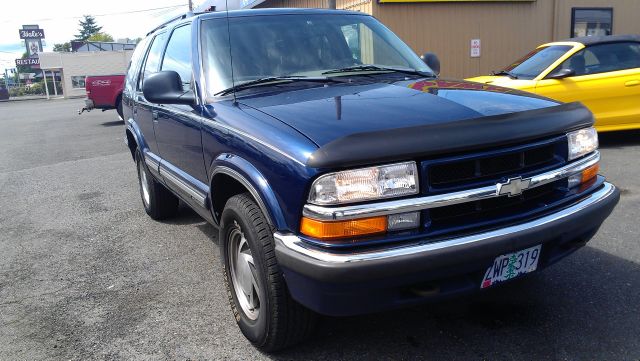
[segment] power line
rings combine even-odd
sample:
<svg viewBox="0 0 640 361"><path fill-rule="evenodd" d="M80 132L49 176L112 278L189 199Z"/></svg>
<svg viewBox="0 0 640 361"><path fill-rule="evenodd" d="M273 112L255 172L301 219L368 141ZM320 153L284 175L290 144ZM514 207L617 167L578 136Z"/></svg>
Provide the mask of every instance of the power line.
<svg viewBox="0 0 640 361"><path fill-rule="evenodd" d="M163 7L151 8L128 11L109 13L92 15L90 16L97 17L111 16L118 15L122 15L152 11L168 9L176 9L180 7L187 6L189 4L182 4L178 5L168 6ZM28 20L31 22L38 22L55 20L66 19L83 19L84 15L82 16L67 16L51 18L46 18ZM14 22L14 20L6 20L2 23L7 23Z"/></svg>
<svg viewBox="0 0 640 361"><path fill-rule="evenodd" d="M178 5L162 7L147 9L136 10L132 11L120 12L104 14L96 15L91 15L97 17L103 16L120 15L127 14L144 12L151 11L167 9L176 8L186 6L188 6L188 4L180 4L182 5ZM73 17L76 18L81 18L84 16L80 16L78 17Z"/></svg>

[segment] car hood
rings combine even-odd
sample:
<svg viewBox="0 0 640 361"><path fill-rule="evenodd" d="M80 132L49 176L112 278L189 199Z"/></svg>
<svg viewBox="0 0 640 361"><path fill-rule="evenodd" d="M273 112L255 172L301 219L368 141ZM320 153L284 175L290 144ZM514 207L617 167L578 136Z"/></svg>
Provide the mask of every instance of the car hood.
<svg viewBox="0 0 640 361"><path fill-rule="evenodd" d="M556 106L557 102L517 90L490 85L463 81L452 81L437 79L424 79L391 83L355 84L342 84L295 90L264 95L240 98L239 102L278 119L306 136L320 147L337 139L358 133L377 132L394 129L430 125L440 125L452 127L464 120L526 111Z"/></svg>

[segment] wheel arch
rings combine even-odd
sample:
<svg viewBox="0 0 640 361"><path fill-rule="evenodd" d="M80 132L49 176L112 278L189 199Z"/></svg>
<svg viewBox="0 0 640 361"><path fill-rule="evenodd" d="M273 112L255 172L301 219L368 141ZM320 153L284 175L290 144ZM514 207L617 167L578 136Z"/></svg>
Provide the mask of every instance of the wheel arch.
<svg viewBox="0 0 640 361"><path fill-rule="evenodd" d="M130 129L126 128L126 144L129 150L134 161L135 161L135 154L137 147L138 149L137 141L134 136Z"/></svg>
<svg viewBox="0 0 640 361"><path fill-rule="evenodd" d="M124 141L130 151L132 157L135 162L135 153L136 149L140 149L141 153L145 148L145 143L141 135L141 133L136 123L131 119L127 119L129 120L125 120L126 125L125 130L125 137Z"/></svg>
<svg viewBox="0 0 640 361"><path fill-rule="evenodd" d="M249 192L260 208L272 229L285 229L286 225L282 211L274 192L264 175L248 161L238 156L227 154L222 154L214 160L211 169L209 200L211 205L211 211L215 221L219 223L220 217L225 204L228 199L237 194L245 192Z"/></svg>

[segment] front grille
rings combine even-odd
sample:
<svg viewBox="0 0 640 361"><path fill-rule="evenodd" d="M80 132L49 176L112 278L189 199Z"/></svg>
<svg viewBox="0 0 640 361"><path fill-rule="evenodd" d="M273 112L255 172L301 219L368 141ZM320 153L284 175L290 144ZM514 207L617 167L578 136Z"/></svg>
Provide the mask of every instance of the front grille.
<svg viewBox="0 0 640 361"><path fill-rule="evenodd" d="M428 194L440 194L476 188L503 182L510 178L519 177L525 178L558 168L566 164L566 137L561 136L527 144L432 160L422 161L423 176L426 181L422 191ZM567 199L566 179L549 184L526 190L520 195L513 197L504 196L431 209L423 213L425 231L431 235L447 234L489 226L531 216Z"/></svg>
<svg viewBox="0 0 640 361"><path fill-rule="evenodd" d="M557 201L563 197L566 192L557 182L524 191L520 196L512 197L505 196L431 209L429 213L431 223L430 227L434 230L450 227L460 227L464 228L489 221L502 219L543 208L548 205Z"/></svg>
<svg viewBox="0 0 640 361"><path fill-rule="evenodd" d="M514 176L534 170L560 164L564 160L558 155L558 142L548 142L528 148L523 147L496 154L489 153L474 157L468 157L464 159L441 162L435 162L428 167L427 175L429 191L463 186L467 183L474 183L486 181L497 181L504 177Z"/></svg>

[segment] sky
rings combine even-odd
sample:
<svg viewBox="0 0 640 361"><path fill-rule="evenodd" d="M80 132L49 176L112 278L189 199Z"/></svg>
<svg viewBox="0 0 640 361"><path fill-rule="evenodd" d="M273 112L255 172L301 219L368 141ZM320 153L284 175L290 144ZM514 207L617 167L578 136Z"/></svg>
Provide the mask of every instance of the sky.
<svg viewBox="0 0 640 361"><path fill-rule="evenodd" d="M15 68L15 59L20 57L25 50L20 38L18 30L24 25L38 24L45 34L45 44L43 51L52 51L54 44L68 42L78 34L79 22L83 15L94 15L98 25L103 27L102 31L112 35L114 39L143 37L156 26L172 17L177 16L188 11L188 0L102 0L68 1L34 0L27 1L11 0L2 2L0 6L0 73L6 68ZM194 7L203 2L202 0L193 0Z"/></svg>

